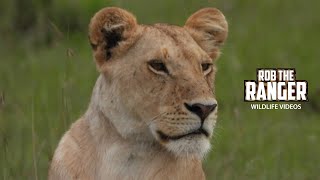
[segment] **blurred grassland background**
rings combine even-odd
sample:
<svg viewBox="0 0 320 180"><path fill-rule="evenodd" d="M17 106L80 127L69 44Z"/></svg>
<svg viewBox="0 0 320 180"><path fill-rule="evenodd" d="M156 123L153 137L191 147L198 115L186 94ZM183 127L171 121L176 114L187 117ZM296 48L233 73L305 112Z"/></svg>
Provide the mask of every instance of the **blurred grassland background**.
<svg viewBox="0 0 320 180"><path fill-rule="evenodd" d="M320 1L316 0L305 1L301 0L196 0L165 0L161 1L131 0L112 1L104 0L91 1L87 0L0 0L0 143L0 178L5 180L10 179L46 179L48 166L60 138L73 122L86 110L97 75L87 37L87 26L92 15L98 10L106 6L119 6L134 13L140 23L149 24L160 22L182 25L192 13L202 7L217 7L224 13L229 23L229 37L223 49L223 53L217 64L219 69L216 82L216 92L219 103L219 118L213 143L213 150L205 161L204 166L208 179L237 180L313 180L320 179L320 82L319 78L320 62L319 40L320 36ZM309 103L304 103L301 110L250 110L250 103L243 102L243 80L254 79L257 67L289 67L296 68L297 78L309 81Z"/></svg>

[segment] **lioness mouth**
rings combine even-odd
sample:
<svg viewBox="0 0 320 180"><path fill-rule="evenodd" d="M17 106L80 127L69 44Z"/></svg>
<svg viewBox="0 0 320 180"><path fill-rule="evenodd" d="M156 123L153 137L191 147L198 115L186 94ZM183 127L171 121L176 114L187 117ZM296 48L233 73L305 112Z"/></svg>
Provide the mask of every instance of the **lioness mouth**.
<svg viewBox="0 0 320 180"><path fill-rule="evenodd" d="M196 130L182 135L170 136L165 134L161 131L157 131L157 134L158 132L160 138L164 141L173 140L177 140L187 136L194 135L206 135L204 136L209 137L209 133L205 130L202 128L200 128Z"/></svg>

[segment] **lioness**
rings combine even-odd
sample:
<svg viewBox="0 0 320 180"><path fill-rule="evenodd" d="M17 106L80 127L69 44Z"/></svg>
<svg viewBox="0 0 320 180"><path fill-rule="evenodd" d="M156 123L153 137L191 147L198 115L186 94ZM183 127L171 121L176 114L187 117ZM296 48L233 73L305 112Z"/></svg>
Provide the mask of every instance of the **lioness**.
<svg viewBox="0 0 320 180"><path fill-rule="evenodd" d="M60 179L115 179L120 180L165 179L182 180L193 179L200 180L206 178L202 169L202 159L210 148L210 143L217 116L217 103L214 93L215 61L219 55L219 48L227 38L228 26L224 16L220 11L214 8L207 8L199 10L188 19L183 27L165 24L145 25L138 24L135 17L130 13L120 8L108 7L97 12L91 20L89 27L89 38L97 68L100 74L93 91L91 102L85 114L73 124L69 131L62 138L55 152L49 172L49 179L55 180Z"/></svg>

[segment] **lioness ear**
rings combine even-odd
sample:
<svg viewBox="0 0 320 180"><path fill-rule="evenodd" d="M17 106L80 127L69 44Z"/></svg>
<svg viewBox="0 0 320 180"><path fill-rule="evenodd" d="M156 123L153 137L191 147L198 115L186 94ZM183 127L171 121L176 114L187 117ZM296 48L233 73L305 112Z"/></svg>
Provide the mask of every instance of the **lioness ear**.
<svg viewBox="0 0 320 180"><path fill-rule="evenodd" d="M135 35L136 30L138 25L135 17L130 13L125 10L119 8L113 7L109 7L101 10L96 13L91 20L89 26L89 39L97 65L99 70L103 64L110 59L122 53L132 44L133 40L132 40Z"/></svg>
<svg viewBox="0 0 320 180"><path fill-rule="evenodd" d="M188 18L184 26L201 48L207 52L212 59L216 58L219 54L219 47L223 44L227 37L228 33L228 25L226 20L224 16L218 9L214 8L205 8L196 12Z"/></svg>

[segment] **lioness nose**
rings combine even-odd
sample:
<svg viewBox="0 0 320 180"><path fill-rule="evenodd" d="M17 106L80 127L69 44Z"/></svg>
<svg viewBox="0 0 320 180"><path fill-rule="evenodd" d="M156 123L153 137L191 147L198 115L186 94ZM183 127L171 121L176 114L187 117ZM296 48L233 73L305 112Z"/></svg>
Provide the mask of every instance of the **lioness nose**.
<svg viewBox="0 0 320 180"><path fill-rule="evenodd" d="M212 111L216 108L217 104L207 105L202 104L198 103L197 103L190 105L186 103L185 102L185 107L191 112L195 114L199 117L200 117L201 121L204 121Z"/></svg>

